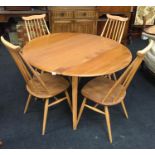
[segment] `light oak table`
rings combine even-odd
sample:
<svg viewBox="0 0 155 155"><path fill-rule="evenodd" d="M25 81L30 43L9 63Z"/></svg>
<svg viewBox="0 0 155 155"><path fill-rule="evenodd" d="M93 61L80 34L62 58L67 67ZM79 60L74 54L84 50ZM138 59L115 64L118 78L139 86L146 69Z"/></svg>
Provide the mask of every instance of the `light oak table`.
<svg viewBox="0 0 155 155"><path fill-rule="evenodd" d="M26 60L33 66L41 70L54 74L58 74L72 77L72 105L73 125L73 129L76 129L77 125L77 105L78 99L77 101L78 87L78 77L92 77L104 75L113 73L118 71L124 68L131 62L132 56L130 50L121 44L113 40L94 35L89 34L75 33L56 33L37 38L27 43L23 49L23 55Z"/></svg>

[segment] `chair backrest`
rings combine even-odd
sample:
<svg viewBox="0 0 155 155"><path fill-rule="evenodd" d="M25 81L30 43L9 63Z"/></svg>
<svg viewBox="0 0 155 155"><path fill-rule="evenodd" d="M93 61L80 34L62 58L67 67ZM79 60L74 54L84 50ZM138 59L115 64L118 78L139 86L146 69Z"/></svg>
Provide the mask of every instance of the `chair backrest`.
<svg viewBox="0 0 155 155"><path fill-rule="evenodd" d="M47 92L48 94L49 90L48 91L47 87L44 82L39 75L40 73L35 70L34 69L23 56L21 51L22 51L21 47L20 46L16 46L12 44L6 40L1 36L1 40L2 42L8 50L10 54L15 62L21 73L26 83L29 84L30 79L32 82L34 81L32 80L31 79L35 77L41 85Z"/></svg>
<svg viewBox="0 0 155 155"><path fill-rule="evenodd" d="M120 43L122 40L122 39L124 32L126 24L128 20L128 18L121 17L119 16L115 16L108 14L107 15L107 20L105 24L102 32L101 34L102 38L103 36L107 38L112 39Z"/></svg>
<svg viewBox="0 0 155 155"><path fill-rule="evenodd" d="M145 54L149 51L150 51L150 50L155 42L154 40L150 40L149 45L145 48L144 49L137 52L137 56L133 61L127 68L124 72L115 83L112 88L111 87L107 94L103 99L103 103L104 102L108 99L111 94L112 96L114 91L115 92L115 96L113 96L113 101L115 102L120 95L125 89L126 91L128 87L136 72L144 58ZM120 84L123 86L121 90L117 91L116 90Z"/></svg>
<svg viewBox="0 0 155 155"><path fill-rule="evenodd" d="M47 26L45 18L46 16L46 14L41 14L43 15L34 15L26 17L22 17L23 21L24 20L27 33L29 41L36 38L37 37L44 36L42 35L50 34L49 30Z"/></svg>

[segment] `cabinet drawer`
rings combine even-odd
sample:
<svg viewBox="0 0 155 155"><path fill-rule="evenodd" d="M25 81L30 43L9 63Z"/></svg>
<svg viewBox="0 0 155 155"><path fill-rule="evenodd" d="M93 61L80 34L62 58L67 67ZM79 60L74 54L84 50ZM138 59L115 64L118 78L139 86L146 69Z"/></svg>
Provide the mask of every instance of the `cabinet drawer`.
<svg viewBox="0 0 155 155"><path fill-rule="evenodd" d="M96 18L97 14L96 15L96 11L75 11L74 16L75 14L75 18Z"/></svg>
<svg viewBox="0 0 155 155"><path fill-rule="evenodd" d="M53 11L52 12L52 18L57 19L61 18L62 20L62 18L67 19L65 18L69 19L67 18L73 18L73 11L67 11L63 10L65 11L61 10L55 10Z"/></svg>

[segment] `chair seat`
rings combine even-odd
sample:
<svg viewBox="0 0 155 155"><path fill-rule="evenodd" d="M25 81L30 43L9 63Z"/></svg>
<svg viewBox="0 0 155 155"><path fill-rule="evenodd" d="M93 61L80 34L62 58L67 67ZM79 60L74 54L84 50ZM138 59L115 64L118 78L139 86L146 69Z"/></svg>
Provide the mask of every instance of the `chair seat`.
<svg viewBox="0 0 155 155"><path fill-rule="evenodd" d="M60 76L52 76L52 75L48 73L44 73L39 75L46 85L46 87L47 87L49 91L47 93L47 91L38 81L35 77L30 80L26 86L28 92L32 95L39 98L49 98L57 95L66 90L69 86L69 82L67 80Z"/></svg>
<svg viewBox="0 0 155 155"><path fill-rule="evenodd" d="M119 103L125 98L126 92L122 85L118 85L114 90L110 96L108 97L104 103L102 103L104 98L107 94L110 89L112 88L115 83L115 81L104 77L97 77L90 81L83 87L82 91L82 95L91 100L97 103L104 105L109 105L107 106L115 105ZM118 93L121 89L122 93L118 95ZM117 95L119 96L114 100L116 101L113 101L116 96Z"/></svg>

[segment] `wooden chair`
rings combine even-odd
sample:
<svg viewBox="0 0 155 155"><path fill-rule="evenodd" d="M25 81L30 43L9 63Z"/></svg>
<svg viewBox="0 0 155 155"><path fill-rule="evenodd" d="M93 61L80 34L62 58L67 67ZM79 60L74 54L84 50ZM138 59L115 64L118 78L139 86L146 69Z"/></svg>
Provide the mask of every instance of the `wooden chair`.
<svg viewBox="0 0 155 155"><path fill-rule="evenodd" d="M121 17L119 16L115 16L108 14L107 15L107 20L103 29L102 34L101 32L101 37L103 37L103 36L110 39L114 40L120 43L121 43L125 28L126 24L128 20L128 18Z"/></svg>
<svg viewBox="0 0 155 155"><path fill-rule="evenodd" d="M48 112L48 108L57 104L58 104L67 99L68 103L71 109L71 103L67 89L69 86L69 84L67 80L60 76L53 76L49 73L43 73L41 74L35 70L23 56L21 52L21 48L12 44L7 41L2 37L1 38L2 43L6 46L6 47L14 60L22 75L26 83L26 88L29 94L24 111L24 113L26 113L28 109L30 102L32 96L46 100L45 101L44 110L44 114L42 131L42 135L46 134L45 133L47 117ZM57 97L53 102L49 103L49 98L51 98L61 93L65 93L65 97L58 99Z"/></svg>
<svg viewBox="0 0 155 155"><path fill-rule="evenodd" d="M123 109L126 118L128 118L128 114L126 109L124 101L123 101L126 95L126 91L132 79L141 63L144 57L146 52L150 50L150 49L153 45L154 40L151 40L149 44L146 48L142 50L137 52L137 56L135 59L128 67L125 71L120 77L117 81L101 76L102 77L98 77L90 81L84 86L82 90L82 94L84 97L84 99L81 106L78 117L78 121L76 122L79 122L80 118L85 107L101 114L105 115L108 131L110 143L112 143L112 137L110 121L109 108L110 107L116 105L120 103ZM88 99L94 101L95 103L95 105L93 106L86 104L86 102ZM101 109L102 105L105 108Z"/></svg>
<svg viewBox="0 0 155 155"><path fill-rule="evenodd" d="M120 43L121 43L125 28L126 24L128 20L128 18L120 17L121 16L116 16L108 14L107 15L107 20L103 29L102 34L101 32L101 37L103 37L103 36L110 39L114 40ZM117 79L115 73L113 73L113 76L115 80ZM109 76L108 74L109 78L111 78L110 74Z"/></svg>
<svg viewBox="0 0 155 155"><path fill-rule="evenodd" d="M26 17L22 17L23 21L24 20L27 33L29 41L36 38L37 37L44 36L42 35L50 34L49 30L47 26L45 18L46 16L46 14L41 14L43 15L34 15Z"/></svg>

